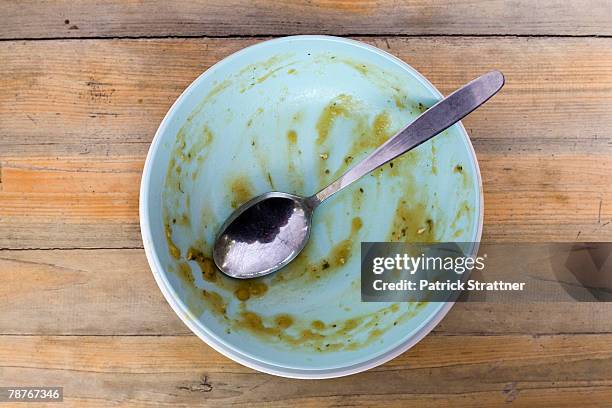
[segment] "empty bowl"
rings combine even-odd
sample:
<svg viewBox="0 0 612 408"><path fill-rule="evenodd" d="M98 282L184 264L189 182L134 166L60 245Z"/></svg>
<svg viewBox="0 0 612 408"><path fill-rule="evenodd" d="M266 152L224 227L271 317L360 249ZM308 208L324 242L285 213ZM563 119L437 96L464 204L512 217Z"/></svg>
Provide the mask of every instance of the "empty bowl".
<svg viewBox="0 0 612 408"><path fill-rule="evenodd" d="M442 95L421 75L405 63L380 49L349 39L320 36L294 36L263 42L228 56L197 78L174 103L157 131L145 163L140 196L140 220L145 251L158 286L175 312L196 335L221 353L242 364L267 373L296 378L328 378L355 373L379 365L408 349L431 331L450 309L452 303L361 303L360 288L360 242L373 241L437 242L442 241L479 242L482 228L482 203L481 182L476 157L464 128L458 124L346 189L316 210L310 242L296 260L275 274L254 280L240 281L224 276L215 267L210 253L218 228L237 206L257 195L274 189L307 196L322 188L438 100Z"/></svg>

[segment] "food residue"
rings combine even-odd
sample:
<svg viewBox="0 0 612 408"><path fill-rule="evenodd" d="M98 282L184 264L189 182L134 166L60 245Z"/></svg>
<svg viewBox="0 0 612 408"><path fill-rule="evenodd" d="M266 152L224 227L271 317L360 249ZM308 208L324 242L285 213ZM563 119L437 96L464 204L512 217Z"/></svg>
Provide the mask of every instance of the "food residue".
<svg viewBox="0 0 612 408"><path fill-rule="evenodd" d="M335 235L329 249L322 254L310 245L288 266L275 274L253 280L241 281L230 278L221 273L213 262L211 246L214 233L222 221L211 207L202 210L201 226L190 218L194 185L202 180L204 175L198 173L216 138L214 132L222 132L221 128L197 121L203 109L220 95L237 87L243 92L277 75L297 75L299 67L284 56L247 66L230 80L216 83L178 132L166 175L164 195L164 230L171 262L167 270L173 274L181 290L181 299L187 306L193 320L208 314L224 322L227 337L242 331L271 343L318 352L359 349L382 339L384 333L416 315L427 303L393 304L369 313L357 314L346 319L315 318L286 310L281 313L273 300L279 291L295 290L296 303L304 288L316 287L341 273L354 275L355 270L348 271L346 265L358 265L358 248L369 220L359 215L370 198L380 197L392 177L400 192L387 235L380 238L391 241L433 242L441 238L444 231L427 196L418 189L411 170L418 161L426 158L415 151L395 160L376 173L369 184L363 183L344 195L345 207L349 216L340 236ZM405 115L421 113L427 109L423 103L411 101L398 87L391 88L385 107L374 112L355 96L343 92L332 98L322 107L311 136L302 132L303 112L292 112L283 131L287 142L286 175L280 166L272 167L265 157L266 137L272 137L257 131L267 116L261 106L244 119L244 129L249 132L247 149L260 164L262 177L270 188L289 182L296 192L303 190L303 178L299 175L312 164L318 184L322 186L337 177L386 140L405 123ZM249 172L233 174L227 181L227 201L230 207L235 208L252 198L256 191ZM347 64L361 75L387 85L385 76L379 76L373 65L337 58L335 63ZM462 203L450 225L452 237L459 237L465 230L458 227L459 222L473 215L468 201ZM340 144L346 148L337 152L340 130L350 129L351 140ZM461 164L455 164L453 172L465 178L462 187L468 188L468 173ZM435 148L432 142L431 147L431 172L435 177L438 167ZM350 314L352 309L346 304L337 308ZM332 216L330 231L340 225ZM303 148L309 143L313 144L314 150Z"/></svg>

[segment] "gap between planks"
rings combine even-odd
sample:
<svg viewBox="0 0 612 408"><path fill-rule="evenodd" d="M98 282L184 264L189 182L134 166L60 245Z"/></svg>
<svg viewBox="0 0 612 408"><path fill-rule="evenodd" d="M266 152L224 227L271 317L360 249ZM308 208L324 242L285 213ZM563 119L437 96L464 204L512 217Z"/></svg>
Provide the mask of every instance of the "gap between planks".
<svg viewBox="0 0 612 408"><path fill-rule="evenodd" d="M153 35L149 36L145 35L129 36L131 35L119 36L97 36L67 37L63 36L51 37L29 38L25 37L21 38L0 38L0 42L18 42L41 41L61 41L68 40L72 41L85 40L141 40L184 39L218 39L239 40L260 39L264 40L269 39L280 38L288 36L301 36L307 34L289 34L285 35L269 34L255 34L251 35ZM369 38L373 39L382 38L392 38L396 39L407 38L557 38L561 39L568 38L595 38L607 39L612 38L612 35L580 34L575 35L563 34L497 34L493 33L479 34L429 34L425 33L405 34L371 34L349 33L340 35L326 34L320 34L324 36L332 36L344 38Z"/></svg>

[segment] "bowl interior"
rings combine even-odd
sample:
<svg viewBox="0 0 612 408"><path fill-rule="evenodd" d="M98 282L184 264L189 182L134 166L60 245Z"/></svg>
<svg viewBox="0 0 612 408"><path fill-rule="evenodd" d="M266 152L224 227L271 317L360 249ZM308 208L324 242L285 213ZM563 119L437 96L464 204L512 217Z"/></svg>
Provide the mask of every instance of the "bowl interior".
<svg viewBox="0 0 612 408"><path fill-rule="evenodd" d="M477 166L464 129L457 125L344 190L316 210L310 242L294 262L278 273L253 281L235 281L217 272L211 260L211 249L217 229L236 207L258 194L273 190L308 196L321 189L440 98L436 90L406 65L377 49L353 41L321 37L293 37L261 43L230 56L198 78L177 101L159 129L146 167L146 211L143 235L158 268L153 268L161 287L179 315L202 339L222 346L228 355L273 366L297 370L333 370L371 361L407 341L442 309L442 303L361 303L360 298L360 241L479 241L481 201Z"/></svg>

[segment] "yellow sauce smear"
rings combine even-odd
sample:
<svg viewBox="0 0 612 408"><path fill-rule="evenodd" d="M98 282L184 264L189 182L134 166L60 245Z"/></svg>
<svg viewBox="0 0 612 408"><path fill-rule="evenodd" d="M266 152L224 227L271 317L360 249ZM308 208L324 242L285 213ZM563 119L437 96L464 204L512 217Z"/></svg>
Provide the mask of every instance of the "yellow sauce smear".
<svg viewBox="0 0 612 408"><path fill-rule="evenodd" d="M246 178L238 178L231 181L230 186L230 190L232 195L230 204L232 208L236 208L247 201L253 198L253 194L251 185Z"/></svg>
<svg viewBox="0 0 612 408"><path fill-rule="evenodd" d="M290 144L295 144L297 143L297 133L293 130L289 130L287 133L287 138Z"/></svg>
<svg viewBox="0 0 612 408"><path fill-rule="evenodd" d="M316 128L318 133L318 137L316 141L317 144L321 144L325 142L335 121L339 117L349 117L351 110L354 105L352 97L348 95L342 94L333 99L324 109L317 123Z"/></svg>

